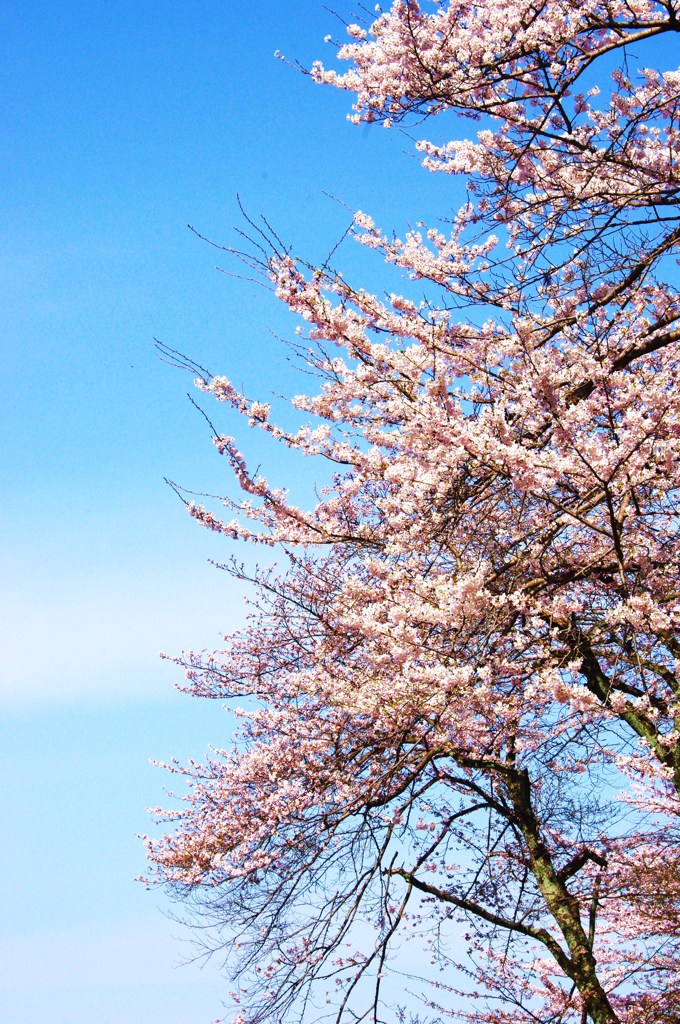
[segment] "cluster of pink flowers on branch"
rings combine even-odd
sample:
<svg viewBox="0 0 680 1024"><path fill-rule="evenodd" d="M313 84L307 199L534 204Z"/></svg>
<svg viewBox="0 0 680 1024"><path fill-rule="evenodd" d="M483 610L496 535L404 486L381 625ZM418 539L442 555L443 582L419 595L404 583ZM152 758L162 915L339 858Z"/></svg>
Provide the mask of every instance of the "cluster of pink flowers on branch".
<svg viewBox="0 0 680 1024"><path fill-rule="evenodd" d="M316 68L315 78L357 92L356 118L399 120L451 110L483 121L478 139L423 147L427 167L471 175L471 201L448 228L387 235L364 213L355 214L354 238L419 285L385 297L367 293L330 269L310 269L284 252L275 237L262 272L278 296L305 324L307 368L320 379L318 391L292 400L309 422L295 432L275 423L269 405L247 399L225 378L202 374L197 385L277 443L330 464L335 474L312 509L302 509L250 467L232 437L214 436L242 493L225 499L232 519L191 504L191 515L225 536L283 547L288 571L259 574L251 623L216 653L183 655L191 694L241 702L235 745L183 770L191 785L173 831L148 845L158 875L223 927L242 986L235 995L241 1024L324 1016L384 1020L405 986L392 955L414 934L428 954L406 985L434 1015L490 1024L667 1024L680 1018L680 348L680 294L674 281L680 238L677 208L680 74L672 69L632 71L637 45L648 55L680 25L672 2L397 3L366 29L354 25L338 56L353 65L345 74Z"/></svg>
<svg viewBox="0 0 680 1024"><path fill-rule="evenodd" d="M371 26L368 38L356 39L340 48L338 56L353 66L343 74L318 64L312 72L316 79L357 93L354 121L398 123L415 114L427 116L451 110L485 124L474 139L467 137L437 144L422 139L418 145L430 170L474 175L471 186L480 196L479 214L504 222L531 261L545 255L545 240L581 239L581 247L595 244L608 254L607 269L623 269L616 240L619 231L637 232L644 249L663 241L674 225L680 175L678 163L680 71L643 67L638 75L628 74L627 56L641 46L646 55L652 42L670 36L669 50L677 34L677 11L674 3L570 2L523 0L503 4L456 2L422 4L401 0ZM613 70L611 87L603 81Z"/></svg>

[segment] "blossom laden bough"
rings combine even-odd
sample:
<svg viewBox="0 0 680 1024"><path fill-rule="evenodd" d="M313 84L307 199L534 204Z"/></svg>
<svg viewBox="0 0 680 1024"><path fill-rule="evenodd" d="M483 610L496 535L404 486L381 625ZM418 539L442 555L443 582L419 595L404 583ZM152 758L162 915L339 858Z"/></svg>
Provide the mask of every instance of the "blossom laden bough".
<svg viewBox="0 0 680 1024"><path fill-rule="evenodd" d="M254 580L259 596L250 624L213 655L186 654L187 689L198 696L245 701L234 748L184 770L192 785L173 832L148 845L159 875L224 925L242 980L240 1022L320 1018L326 998L338 1019L389 1019L405 984L390 968L393 951L415 931L429 951L433 973L407 985L433 1014L488 1024L547 1021L563 1024L666 1024L680 1017L680 735L678 724L680 649L680 485L678 128L680 73L672 68L634 70L636 46L647 55L680 27L672 2L397 3L370 25L354 27L337 57L352 64L346 73L315 67L315 79L356 92L355 119L400 121L451 112L482 122L477 138L419 145L428 169L469 175L470 200L447 230L419 229L399 238L382 232L365 212L355 214L353 236L431 294L374 296L327 268L314 270L293 259L273 236L262 273L276 294L306 325L308 366L320 379L319 391L293 400L310 422L294 432L277 425L268 404L248 400L225 378L201 373L197 385L278 443L332 465L335 475L312 510L299 507L250 467L231 437L214 437L245 497L227 499L231 521L192 505L195 518L225 536L284 547L290 569Z"/></svg>

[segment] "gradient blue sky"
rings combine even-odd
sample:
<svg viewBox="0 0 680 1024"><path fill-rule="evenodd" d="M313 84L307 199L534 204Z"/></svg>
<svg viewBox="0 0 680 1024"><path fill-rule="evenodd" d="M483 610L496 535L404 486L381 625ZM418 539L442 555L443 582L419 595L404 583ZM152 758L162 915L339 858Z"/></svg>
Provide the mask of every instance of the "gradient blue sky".
<svg viewBox="0 0 680 1024"><path fill-rule="evenodd" d="M323 195L323 189L394 227L452 206L452 183L425 175L396 134L346 124L349 96L318 88L272 56L277 49L305 64L332 52L322 39L342 28L317 0L231 2L6 0L0 18L4 128L2 139L2 374L3 586L0 754L4 784L4 837L0 849L0 1003L11 1024L198 1024L220 1016L225 985L214 967L175 967L188 951L178 940L183 931L163 914L169 904L131 881L145 866L137 834L148 829L145 807L162 802L165 780L147 759L203 755L210 743L224 744L230 723L218 706L191 701L172 690L179 673L157 657L158 651L219 646L219 633L239 621L242 595L206 559L226 559L231 551L188 519L162 478L166 475L190 487L226 491L229 483L203 423L184 395L191 381L156 359L153 336L234 378L259 397L304 390L270 331L291 335L294 326L266 292L215 271L217 253L186 230L187 222L218 241L236 243L237 191L252 214L263 211L286 239L312 260L323 258L347 225L348 213ZM280 464L279 482L302 481L307 471ZM277 479L276 453L265 468Z"/></svg>

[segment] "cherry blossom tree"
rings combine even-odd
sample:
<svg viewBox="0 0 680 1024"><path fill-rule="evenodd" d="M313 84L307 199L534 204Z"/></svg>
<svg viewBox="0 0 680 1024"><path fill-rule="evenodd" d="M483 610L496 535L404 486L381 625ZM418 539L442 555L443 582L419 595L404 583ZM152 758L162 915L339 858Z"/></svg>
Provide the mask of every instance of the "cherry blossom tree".
<svg viewBox="0 0 680 1024"><path fill-rule="evenodd" d="M680 301L675 278L680 235L680 71L664 68L680 31L678 6L649 0L510 0L506 3L398 0L371 23L350 26L333 67L314 66L312 78L355 94L354 121L475 131L450 142L418 141L426 170L466 176L470 199L449 225L394 237L357 212L352 235L404 277L403 294L372 295L329 268L308 268L263 228L248 259L306 328L300 352L319 381L315 393L292 399L306 423L292 432L273 422L270 407L191 363L199 388L279 443L334 467L314 509L301 508L247 465L233 438L214 433L239 487L225 501L228 515L188 502L192 516L219 534L281 549L287 569L257 575L251 622L218 652L184 654L190 693L242 704L234 747L175 770L191 783L181 810L163 812L173 830L147 845L158 877L218 927L232 962L238 1021L399 1020L419 996L425 1015L491 1024L662 1024L680 1019L680 742L677 724L680 656L680 399L677 386Z"/></svg>

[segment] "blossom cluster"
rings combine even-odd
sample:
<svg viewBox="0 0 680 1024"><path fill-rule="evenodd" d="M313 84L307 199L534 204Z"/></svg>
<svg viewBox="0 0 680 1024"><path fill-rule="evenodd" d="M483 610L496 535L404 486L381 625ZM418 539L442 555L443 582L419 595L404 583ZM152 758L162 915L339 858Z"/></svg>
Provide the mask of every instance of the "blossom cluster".
<svg viewBox="0 0 680 1024"><path fill-rule="evenodd" d="M352 25L337 58L352 65L345 73L315 66L315 79L356 93L355 119L400 121L452 111L483 124L475 139L419 144L427 169L469 175L471 199L448 227L384 233L364 211L355 215L353 237L406 276L403 294L372 295L329 268L313 271L272 245L266 281L304 326L308 367L320 381L317 392L292 399L305 422L297 431L278 426L267 403L246 399L226 377L201 378L198 386L278 444L331 465L334 476L312 509L300 508L249 465L231 437L214 438L241 492L224 499L232 519L192 505L194 518L226 537L284 547L289 571L259 575L251 623L213 654L186 654L187 689L196 696L242 701L234 747L184 769L191 788L172 832L148 845L159 876L243 928L241 967L253 977L239 1021L279 1020L314 983L339 988L349 1016L369 989L377 1008L389 979L389 952L402 933L415 929L429 947L434 970L426 1006L482 1024L553 1020L562 1024L657 1024L680 1017L680 592L680 293L677 289L680 72L631 67L630 48L680 30L675 5L642 0L481 3L397 1L368 27ZM471 985L443 984L439 973L454 965L467 971ZM465 925L469 965L445 937ZM356 951L366 916L375 924L375 943Z"/></svg>

